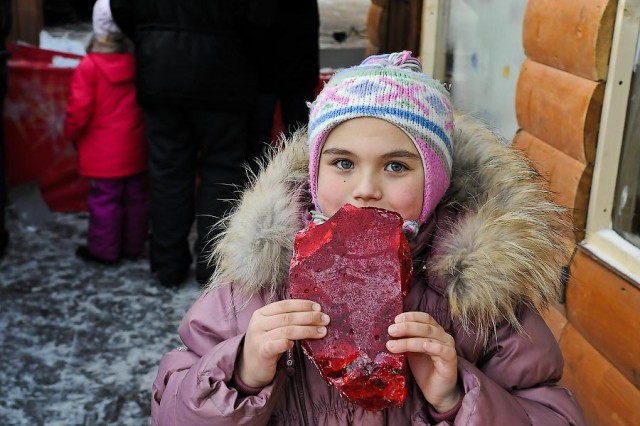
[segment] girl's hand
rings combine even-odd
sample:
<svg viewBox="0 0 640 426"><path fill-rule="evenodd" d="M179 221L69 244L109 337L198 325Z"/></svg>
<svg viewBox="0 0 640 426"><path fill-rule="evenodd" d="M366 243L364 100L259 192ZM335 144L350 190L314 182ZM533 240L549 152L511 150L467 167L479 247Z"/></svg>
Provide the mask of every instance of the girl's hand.
<svg viewBox="0 0 640 426"><path fill-rule="evenodd" d="M271 303L254 312L251 319L245 336L243 349L237 366L239 378L246 386L260 388L270 383L275 376L277 363L280 355L293 347L293 341L303 339L319 339L326 335L326 326L329 322L329 316L321 312L319 304L308 300L292 299Z"/></svg>
<svg viewBox="0 0 640 426"><path fill-rule="evenodd" d="M439 412L445 412L453 408L458 403L462 396L462 392L457 385L457 356L454 339L429 315L423 312L406 312L396 316L395 323L388 328L389 335L398 339L388 341L386 345L388 350L392 353L406 353L408 362L414 377L426 400Z"/></svg>

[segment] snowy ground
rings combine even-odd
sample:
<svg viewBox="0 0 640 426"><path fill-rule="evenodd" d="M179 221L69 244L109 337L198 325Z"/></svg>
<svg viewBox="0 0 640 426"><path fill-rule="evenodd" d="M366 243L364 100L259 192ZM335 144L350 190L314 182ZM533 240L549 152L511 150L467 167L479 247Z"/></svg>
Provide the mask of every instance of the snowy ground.
<svg viewBox="0 0 640 426"><path fill-rule="evenodd" d="M157 286L149 274L147 258L110 267L87 265L73 255L77 245L85 241L87 222L86 213L54 213L47 223L37 228L20 223L14 212L9 211L9 226L11 241L7 254L0 262L0 337L0 425L150 425L150 390L162 353L180 345L176 330L180 320L200 291L193 277L182 289L170 290Z"/></svg>

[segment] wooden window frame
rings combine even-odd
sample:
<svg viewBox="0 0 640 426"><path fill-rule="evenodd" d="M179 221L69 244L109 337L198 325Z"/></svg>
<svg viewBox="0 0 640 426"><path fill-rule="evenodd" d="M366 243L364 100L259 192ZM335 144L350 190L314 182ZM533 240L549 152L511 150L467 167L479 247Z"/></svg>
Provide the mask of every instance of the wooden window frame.
<svg viewBox="0 0 640 426"><path fill-rule="evenodd" d="M423 71L428 75L441 81L445 80L446 57L447 25L449 17L449 1L435 0L423 0L422 13L422 22L420 46L420 56L423 66Z"/></svg>
<svg viewBox="0 0 640 426"><path fill-rule="evenodd" d="M640 249L629 242L613 230L612 212L614 207L614 199L625 126L625 122L632 74L640 31L640 0L619 0L617 9L609 67L609 73L605 91L588 212L585 238L581 246L622 275L636 284L640 284Z"/></svg>

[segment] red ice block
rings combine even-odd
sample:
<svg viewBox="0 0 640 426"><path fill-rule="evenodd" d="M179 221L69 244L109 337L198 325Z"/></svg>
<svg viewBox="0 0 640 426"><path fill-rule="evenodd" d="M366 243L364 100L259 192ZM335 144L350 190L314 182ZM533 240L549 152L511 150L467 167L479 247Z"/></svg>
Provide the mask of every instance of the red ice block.
<svg viewBox="0 0 640 426"><path fill-rule="evenodd" d="M397 213L374 208L358 208L347 204L324 224L311 226L296 235L289 281L292 298L315 300L331 318L326 337L319 340L306 340L302 342L303 348L329 384L335 386L346 399L367 409L376 411L389 407L400 407L406 398L405 373L406 360L404 355L390 354L384 345L389 339L387 329L402 310L412 271L412 263L408 242L402 231L402 218Z"/></svg>

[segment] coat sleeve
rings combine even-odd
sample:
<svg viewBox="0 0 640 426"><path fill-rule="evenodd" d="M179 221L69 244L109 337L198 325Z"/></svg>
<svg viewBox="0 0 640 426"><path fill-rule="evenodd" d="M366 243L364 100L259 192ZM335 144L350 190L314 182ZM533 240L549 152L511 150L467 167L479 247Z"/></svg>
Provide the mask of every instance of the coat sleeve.
<svg viewBox="0 0 640 426"><path fill-rule="evenodd" d="M237 390L232 386L236 359L242 347L246 325L252 313L263 304L255 296L241 312L231 312L233 304L230 289L222 288L199 298L186 314L179 328L179 334L186 346L167 353L162 360L152 391L152 424L159 426L232 425L266 425L277 400L276 395L283 392L286 377L283 371L279 372L273 382L255 395L248 395Z"/></svg>
<svg viewBox="0 0 640 426"><path fill-rule="evenodd" d="M455 417L454 425L478 425L495 424L498 418L500 424L527 424L544 426L577 425L585 425L581 408L570 391L557 384L562 375L563 359L557 342L539 314L528 308L523 308L520 320L527 334L519 334L506 324L497 328L494 335L487 348L487 356L474 364L463 358L459 357L459 375L465 393L460 409ZM439 424L452 424L446 421Z"/></svg>
<svg viewBox="0 0 640 426"><path fill-rule="evenodd" d="M69 95L67 101L66 112L64 124L64 135L66 140L71 141L75 141L79 140L93 117L95 106L96 80L95 67L90 59L85 57L80 63L74 72L71 79Z"/></svg>

